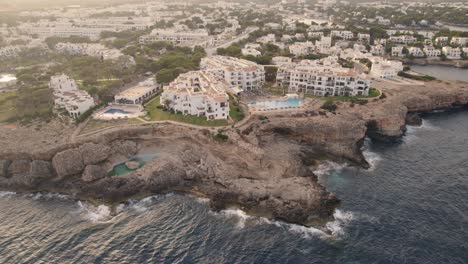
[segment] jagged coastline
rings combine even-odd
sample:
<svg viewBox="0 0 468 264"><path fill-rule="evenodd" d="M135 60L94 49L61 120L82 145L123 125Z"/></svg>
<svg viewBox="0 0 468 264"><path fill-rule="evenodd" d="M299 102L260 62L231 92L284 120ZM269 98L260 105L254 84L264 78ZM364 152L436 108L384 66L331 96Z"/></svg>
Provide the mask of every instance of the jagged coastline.
<svg viewBox="0 0 468 264"><path fill-rule="evenodd" d="M122 129L104 133L78 141L35 152L0 152L0 189L25 192L48 191L72 195L77 198L110 203L124 201L132 197L169 192L188 193L209 198L212 209L219 210L232 206L237 206L250 213L303 225L320 225L333 218L333 212L340 204L339 198L322 187L312 169L325 159L344 161L359 166L370 167L360 151L365 137L387 141L401 138L405 132L407 123L416 124L420 123L419 114L468 104L468 86L464 83L445 85L439 81L420 87L386 91L386 97L370 100L366 105L354 106L342 102L335 113L310 110L302 113L279 113L253 117L239 128L228 129L224 132L230 139L226 142L220 142L214 139L210 131L167 124L162 124ZM108 172L116 162L121 162L131 156L146 153L158 153L158 157L146 163L144 167L125 175L109 177Z"/></svg>

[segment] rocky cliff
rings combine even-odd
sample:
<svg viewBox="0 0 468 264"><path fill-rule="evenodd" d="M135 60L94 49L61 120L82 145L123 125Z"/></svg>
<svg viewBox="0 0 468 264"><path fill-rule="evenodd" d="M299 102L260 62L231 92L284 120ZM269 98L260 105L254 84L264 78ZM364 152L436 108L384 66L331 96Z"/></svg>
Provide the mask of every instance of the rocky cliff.
<svg viewBox="0 0 468 264"><path fill-rule="evenodd" d="M135 196L176 191L193 194L210 198L212 207L219 210L231 206L238 206L253 214L260 214L267 217L306 225L319 224L331 218L340 201L320 184L311 169L325 159L342 160L365 167L369 167L360 150L364 138L368 136L376 140L394 140L404 135L406 122L420 123L419 114L438 109L466 105L468 101L468 85L444 86L439 82L432 82L423 86L407 88L402 87L385 90L385 96L370 100L364 104L355 104L348 102L337 102L338 110L333 113L311 108L301 113L270 114L266 116L255 116L238 128L231 128L223 131L229 138L227 142L219 142L213 136L213 132L172 125L155 125L113 130L80 140L76 143L66 143L35 152L0 152L0 189L23 191L49 191L70 194L82 199L101 200L107 202L119 202ZM147 162L142 168L123 176L109 176L108 172L117 162L124 162L132 155L158 152L159 157Z"/></svg>

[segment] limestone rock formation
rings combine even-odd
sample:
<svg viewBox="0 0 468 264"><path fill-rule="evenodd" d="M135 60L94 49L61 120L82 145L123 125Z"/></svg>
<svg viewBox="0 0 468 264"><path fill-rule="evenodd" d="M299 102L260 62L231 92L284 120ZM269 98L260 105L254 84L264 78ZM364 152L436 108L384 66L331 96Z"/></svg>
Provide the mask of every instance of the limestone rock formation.
<svg viewBox="0 0 468 264"><path fill-rule="evenodd" d="M26 175L30 173L31 169L31 161L27 160L16 160L12 161L8 168L8 175L11 176Z"/></svg>
<svg viewBox="0 0 468 264"><path fill-rule="evenodd" d="M7 177L8 169L10 162L11 161L5 160L0 160L0 177Z"/></svg>
<svg viewBox="0 0 468 264"><path fill-rule="evenodd" d="M85 143L79 147L83 160L83 163L86 165L97 164L101 162L106 160L109 157L111 148L106 145L91 143Z"/></svg>
<svg viewBox="0 0 468 264"><path fill-rule="evenodd" d="M84 164L83 159L79 150L80 149L68 149L58 153L53 157L52 162L53 166L55 169L58 176L62 179L67 176L78 175L83 171L85 165Z"/></svg>
<svg viewBox="0 0 468 264"><path fill-rule="evenodd" d="M138 149L137 143L133 141L125 140L118 140L113 142L112 143L112 153L115 154L120 154L125 156L128 157L135 155L137 153Z"/></svg>
<svg viewBox="0 0 468 264"><path fill-rule="evenodd" d="M30 170L31 177L36 178L43 179L52 177L54 174L51 162L39 160L33 160L31 164L31 172Z"/></svg>
<svg viewBox="0 0 468 264"><path fill-rule="evenodd" d="M125 163L125 165L128 169L133 170L135 170L139 168L140 167L140 163L137 161L129 161Z"/></svg>
<svg viewBox="0 0 468 264"><path fill-rule="evenodd" d="M103 178L106 177L107 173L105 169L100 166L96 165L87 165L82 175L82 177L81 179L85 182L92 182Z"/></svg>

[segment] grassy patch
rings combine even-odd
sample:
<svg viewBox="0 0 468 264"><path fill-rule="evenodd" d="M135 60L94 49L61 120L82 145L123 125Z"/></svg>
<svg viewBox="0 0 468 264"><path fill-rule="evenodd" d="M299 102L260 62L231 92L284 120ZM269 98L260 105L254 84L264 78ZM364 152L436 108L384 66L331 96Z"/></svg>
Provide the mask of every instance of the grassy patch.
<svg viewBox="0 0 468 264"><path fill-rule="evenodd" d="M330 102L337 101L354 101L358 99L361 99L372 98L380 96L381 92L377 89L373 88L370 88L368 96L331 96L323 97L306 94L305 96L311 98L316 98L321 99L327 101L332 101Z"/></svg>
<svg viewBox="0 0 468 264"><path fill-rule="evenodd" d="M235 98L231 97L230 98L230 110L229 114L231 118L234 122L238 122L245 118L245 115L242 108L239 104L239 103Z"/></svg>
<svg viewBox="0 0 468 264"><path fill-rule="evenodd" d="M15 116L15 101L17 96L16 91L11 91L13 92L8 92L0 93L0 122L4 122L7 121Z"/></svg>
<svg viewBox="0 0 468 264"><path fill-rule="evenodd" d="M160 101L160 96L157 96L155 99L145 106L145 110L148 112L147 119L151 121L164 121L169 120L191 124L201 126L225 126L229 124L227 120L207 120L206 117L200 117L189 115L185 115L178 113L174 113L158 108L161 106Z"/></svg>

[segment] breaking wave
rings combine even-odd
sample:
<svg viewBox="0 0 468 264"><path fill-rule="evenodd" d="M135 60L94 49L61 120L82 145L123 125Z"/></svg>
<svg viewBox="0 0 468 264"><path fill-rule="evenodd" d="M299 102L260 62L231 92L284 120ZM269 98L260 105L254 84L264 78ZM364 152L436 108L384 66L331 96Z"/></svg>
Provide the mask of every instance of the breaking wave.
<svg viewBox="0 0 468 264"><path fill-rule="evenodd" d="M372 143L370 138L366 138L363 145L362 150L363 155L367 162L369 163L370 167L368 170L371 171L375 170L375 169L378 164L382 159L382 157L378 154L374 152L371 151L371 145Z"/></svg>
<svg viewBox="0 0 468 264"><path fill-rule="evenodd" d="M110 221L112 218L111 209L109 206L103 205L96 206L89 204L85 202L78 201L78 206L79 208L78 213L82 216L87 220L92 222L93 223L104 223Z"/></svg>
<svg viewBox="0 0 468 264"><path fill-rule="evenodd" d="M268 219L263 217L251 216L242 210L238 209L227 209L215 214L235 221L235 227L238 229L244 229L247 223L254 225L260 225L265 224L272 225L292 233L297 234L306 239L314 238L331 239L339 239L345 235L345 228L351 221L357 219L353 212L342 211L337 209L334 214L335 220L327 223L323 229L315 227L310 227L273 220Z"/></svg>
<svg viewBox="0 0 468 264"><path fill-rule="evenodd" d="M341 172L347 165L346 163L342 164L337 163L330 161L326 161L322 163L313 171L315 175L320 176L318 177L326 175L333 171L337 172Z"/></svg>

